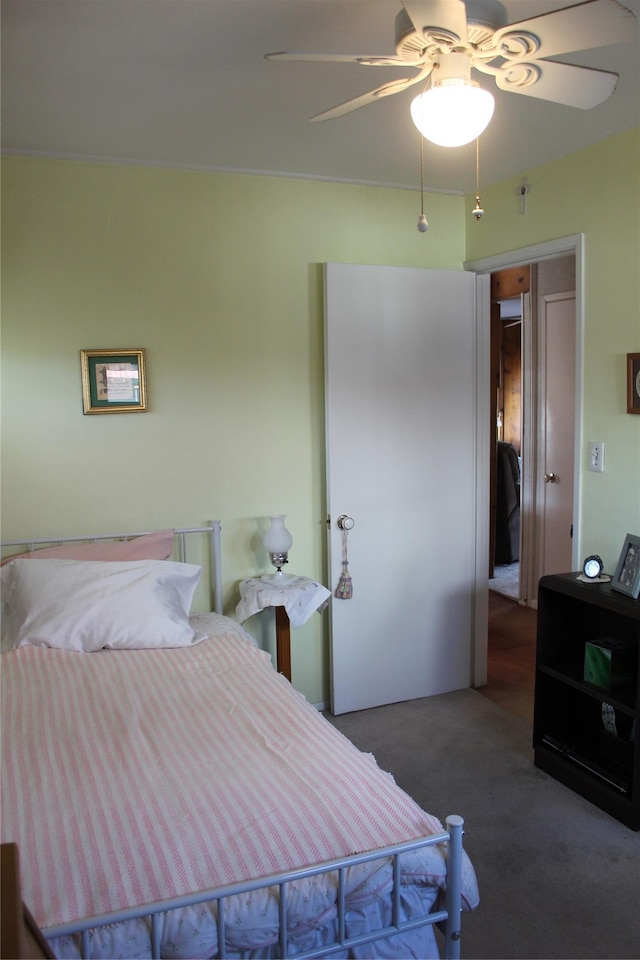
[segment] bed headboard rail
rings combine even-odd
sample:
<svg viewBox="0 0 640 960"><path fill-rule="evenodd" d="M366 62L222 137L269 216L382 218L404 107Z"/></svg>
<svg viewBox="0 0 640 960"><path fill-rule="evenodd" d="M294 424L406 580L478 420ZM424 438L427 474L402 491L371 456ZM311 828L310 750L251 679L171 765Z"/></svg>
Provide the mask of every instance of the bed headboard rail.
<svg viewBox="0 0 640 960"><path fill-rule="evenodd" d="M223 613L221 554L221 522L213 519L202 526L178 528L174 530L174 555L180 562L190 562L191 548L198 535L205 535L209 538L208 557L210 588L213 610L218 613ZM49 537L6 540L0 542L1 557L16 552L15 548L22 548L21 553L46 546L60 546L74 543L125 540L129 540L154 532L148 530L131 532L77 536Z"/></svg>

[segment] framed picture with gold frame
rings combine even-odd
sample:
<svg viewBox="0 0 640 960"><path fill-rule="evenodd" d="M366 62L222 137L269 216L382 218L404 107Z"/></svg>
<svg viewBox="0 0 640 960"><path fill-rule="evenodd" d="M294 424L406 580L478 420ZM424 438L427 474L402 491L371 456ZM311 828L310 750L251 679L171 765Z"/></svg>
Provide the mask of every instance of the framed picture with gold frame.
<svg viewBox="0 0 640 960"><path fill-rule="evenodd" d="M88 414L147 412L145 358L145 351L141 349L121 349L119 350L80 350L82 379L83 413Z"/></svg>
<svg viewBox="0 0 640 960"><path fill-rule="evenodd" d="M636 414L640 414L640 353L629 353L627 356L627 413Z"/></svg>

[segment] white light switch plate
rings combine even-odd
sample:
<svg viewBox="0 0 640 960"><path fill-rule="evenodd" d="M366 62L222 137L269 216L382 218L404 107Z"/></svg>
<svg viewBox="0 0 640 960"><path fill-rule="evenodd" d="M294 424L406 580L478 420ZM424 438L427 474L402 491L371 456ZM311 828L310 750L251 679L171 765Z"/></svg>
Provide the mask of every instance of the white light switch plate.
<svg viewBox="0 0 640 960"><path fill-rule="evenodd" d="M589 448L589 470L595 472L604 472L604 456L605 446L603 441L595 441L590 443Z"/></svg>

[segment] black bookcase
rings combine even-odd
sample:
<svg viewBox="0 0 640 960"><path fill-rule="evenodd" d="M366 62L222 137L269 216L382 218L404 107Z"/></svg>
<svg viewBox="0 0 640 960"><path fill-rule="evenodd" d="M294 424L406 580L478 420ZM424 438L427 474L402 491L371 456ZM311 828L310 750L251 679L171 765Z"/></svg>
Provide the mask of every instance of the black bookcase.
<svg viewBox="0 0 640 960"><path fill-rule="evenodd" d="M533 744L535 765L583 796L634 830L640 829L640 681L638 651L640 644L640 603L612 590L610 584L583 583L573 573L543 577L539 583ZM585 644L609 638L625 648L624 669L610 685L598 685L584 680Z"/></svg>

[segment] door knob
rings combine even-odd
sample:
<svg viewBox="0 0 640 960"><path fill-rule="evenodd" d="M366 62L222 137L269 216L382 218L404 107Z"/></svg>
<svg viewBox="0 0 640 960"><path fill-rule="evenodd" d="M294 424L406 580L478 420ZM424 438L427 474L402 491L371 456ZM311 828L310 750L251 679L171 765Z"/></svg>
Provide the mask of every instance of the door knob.
<svg viewBox="0 0 640 960"><path fill-rule="evenodd" d="M354 519L346 515L340 515L336 521L338 528L344 531L350 531L354 526Z"/></svg>
<svg viewBox="0 0 640 960"><path fill-rule="evenodd" d="M545 473L543 478L545 483L553 483L557 482L557 475L552 472L550 473Z"/></svg>

